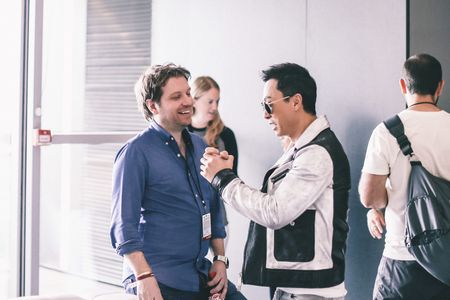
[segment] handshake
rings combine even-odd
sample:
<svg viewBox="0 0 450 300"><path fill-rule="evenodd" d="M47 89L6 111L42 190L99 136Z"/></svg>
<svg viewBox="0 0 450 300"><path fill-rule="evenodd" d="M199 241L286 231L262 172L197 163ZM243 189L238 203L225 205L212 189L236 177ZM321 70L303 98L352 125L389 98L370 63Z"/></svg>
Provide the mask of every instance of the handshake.
<svg viewBox="0 0 450 300"><path fill-rule="evenodd" d="M213 147L207 147L200 161L201 163L200 170L201 168L201 175L206 178L210 183L215 175L220 171L224 169L232 169L233 166L234 156L227 153L227 151L221 151L221 152L217 149Z"/></svg>

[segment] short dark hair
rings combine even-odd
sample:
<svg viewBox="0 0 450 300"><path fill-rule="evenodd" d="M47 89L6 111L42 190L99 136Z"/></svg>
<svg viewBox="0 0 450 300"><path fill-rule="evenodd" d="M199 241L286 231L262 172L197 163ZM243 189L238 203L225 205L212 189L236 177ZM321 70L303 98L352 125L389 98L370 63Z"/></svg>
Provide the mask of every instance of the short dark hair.
<svg viewBox="0 0 450 300"><path fill-rule="evenodd" d="M306 68L294 63L281 63L283 64L272 65L267 69L262 71L262 78L264 82L266 82L271 79L276 79L278 82L276 88L282 92L283 96L292 96L298 93L302 95L303 101L303 107L305 111L313 115L316 114L315 104L317 95L317 88L316 83Z"/></svg>
<svg viewBox="0 0 450 300"><path fill-rule="evenodd" d="M170 78L175 77L184 77L187 81L191 76L189 71L183 67L170 63L162 65L153 65L144 71L136 83L134 88L138 107L143 114L145 119L148 120L152 119L153 115L146 105L146 100L151 100L159 104L162 94L162 89Z"/></svg>
<svg viewBox="0 0 450 300"><path fill-rule="evenodd" d="M440 81L442 81L442 68L440 62L432 56L428 54L417 54L408 58L403 65L402 75L409 93L423 95L434 95Z"/></svg>

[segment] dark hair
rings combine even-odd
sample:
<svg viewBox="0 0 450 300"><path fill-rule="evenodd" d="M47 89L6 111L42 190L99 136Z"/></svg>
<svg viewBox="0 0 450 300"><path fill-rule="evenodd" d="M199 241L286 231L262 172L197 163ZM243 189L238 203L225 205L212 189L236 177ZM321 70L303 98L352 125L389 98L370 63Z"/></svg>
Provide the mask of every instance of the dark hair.
<svg viewBox="0 0 450 300"><path fill-rule="evenodd" d="M159 104L162 94L162 89L170 78L177 77L183 77L189 80L190 76L190 72L186 69L180 66L178 66L172 63L168 63L163 65L155 65L150 67L145 71L142 74L136 83L134 88L137 102L139 109L143 114L145 119L148 120L152 119L153 115L146 105L146 100L151 100Z"/></svg>
<svg viewBox="0 0 450 300"><path fill-rule="evenodd" d="M302 104L305 112L315 115L316 113L315 105L317 93L317 87L315 81L306 68L294 63L284 63L282 64L272 65L270 68L262 71L262 78L264 82L266 82L271 79L275 79L278 81L277 85L277 89L283 93L283 96L292 96L298 93L302 95L303 100Z"/></svg>
<svg viewBox="0 0 450 300"><path fill-rule="evenodd" d="M434 95L439 83L442 79L442 70L440 62L435 58L428 54L418 54L410 57L404 62L402 73L403 79L405 80L408 91L412 94L427 95Z"/></svg>

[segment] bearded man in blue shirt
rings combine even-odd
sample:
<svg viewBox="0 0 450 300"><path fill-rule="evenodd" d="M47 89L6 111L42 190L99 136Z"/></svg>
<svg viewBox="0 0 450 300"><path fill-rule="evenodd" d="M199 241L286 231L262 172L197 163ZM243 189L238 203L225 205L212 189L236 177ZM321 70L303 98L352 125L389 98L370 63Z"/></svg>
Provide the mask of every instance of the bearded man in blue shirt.
<svg viewBox="0 0 450 300"><path fill-rule="evenodd" d="M139 107L146 119L150 122L149 127L128 142L119 150L114 163L113 178L111 241L118 254L124 257L124 279L123 284L127 293L137 294L142 300L178 299L189 300L206 299L212 294L219 294L221 299L245 299L227 279L228 260L225 256L223 240L226 235L222 221L218 196L207 181L199 173L199 162L206 146L201 138L188 132L185 127L190 124L193 111L193 103L188 82L191 74L185 68L171 64L152 66L143 73L136 84L135 91ZM213 264L205 257L210 246L215 256Z"/></svg>

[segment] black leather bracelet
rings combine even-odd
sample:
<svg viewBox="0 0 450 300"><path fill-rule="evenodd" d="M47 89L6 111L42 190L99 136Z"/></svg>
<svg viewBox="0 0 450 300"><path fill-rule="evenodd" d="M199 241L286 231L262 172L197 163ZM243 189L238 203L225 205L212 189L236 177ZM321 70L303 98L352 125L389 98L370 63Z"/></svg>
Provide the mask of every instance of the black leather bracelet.
<svg viewBox="0 0 450 300"><path fill-rule="evenodd" d="M239 177L231 170L233 169L224 169L216 173L211 183L214 188L219 192L219 195L222 195L223 190L226 186L229 183L234 179Z"/></svg>

